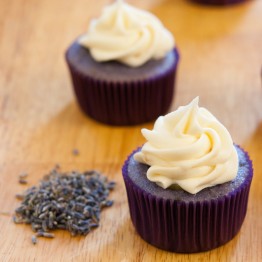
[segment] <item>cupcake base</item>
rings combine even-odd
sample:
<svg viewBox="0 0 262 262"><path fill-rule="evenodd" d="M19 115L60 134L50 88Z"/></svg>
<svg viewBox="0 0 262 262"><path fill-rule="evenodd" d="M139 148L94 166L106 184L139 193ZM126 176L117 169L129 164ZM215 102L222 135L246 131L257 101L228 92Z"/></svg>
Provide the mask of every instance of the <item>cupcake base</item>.
<svg viewBox="0 0 262 262"><path fill-rule="evenodd" d="M153 120L167 112L172 100L174 94L176 70L179 58L177 49L171 50L164 59L157 60L153 60L137 68L132 68L114 61L110 62L95 62L87 49L79 45L76 40L69 48L66 53L66 60L69 68L76 97L81 109L89 116L96 120L106 124L115 125L132 125L139 124Z"/></svg>
<svg viewBox="0 0 262 262"><path fill-rule="evenodd" d="M249 191L253 173L252 164L247 154L241 148L236 147L239 158L239 166L238 175L233 181L205 189L194 195L188 193L181 189L174 190L170 189L165 190L150 181L146 177L146 172L149 166L136 162L133 158L134 151L124 164L122 171L127 193L131 219L139 235L147 242L161 249L173 252L184 253L189 253L207 251L223 245L232 239L239 231L246 215Z"/></svg>

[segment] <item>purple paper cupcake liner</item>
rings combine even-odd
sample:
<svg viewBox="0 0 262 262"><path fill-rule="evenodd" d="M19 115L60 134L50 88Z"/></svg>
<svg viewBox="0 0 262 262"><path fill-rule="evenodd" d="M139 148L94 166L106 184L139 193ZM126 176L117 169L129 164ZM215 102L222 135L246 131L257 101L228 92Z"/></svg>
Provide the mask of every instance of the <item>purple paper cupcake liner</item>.
<svg viewBox="0 0 262 262"><path fill-rule="evenodd" d="M222 196L216 199L196 202L186 202L181 199L177 200L163 199L144 191L132 181L128 175L128 166L130 158L134 155L134 151L126 161L123 167L122 171L127 193L128 200L131 219L134 226L139 235L147 242L158 248L172 252L183 253L190 253L207 251L223 245L232 239L239 231L246 215L248 199L252 176L248 178L236 191L231 194ZM252 164L246 151L245 156L249 166L249 172L253 172Z"/></svg>
<svg viewBox="0 0 262 262"><path fill-rule="evenodd" d="M153 78L134 81L120 82L101 80L80 72L76 67L72 65L66 55L66 57L69 68L76 97L81 108L87 115L96 120L106 124L115 125L135 125L154 120L160 115L165 114L170 106L174 95L176 72L179 56L178 51L174 49L176 59L173 65L166 71Z"/></svg>
<svg viewBox="0 0 262 262"><path fill-rule="evenodd" d="M192 2L196 2L201 4L212 5L228 5L235 4L248 1L250 0L191 0Z"/></svg>

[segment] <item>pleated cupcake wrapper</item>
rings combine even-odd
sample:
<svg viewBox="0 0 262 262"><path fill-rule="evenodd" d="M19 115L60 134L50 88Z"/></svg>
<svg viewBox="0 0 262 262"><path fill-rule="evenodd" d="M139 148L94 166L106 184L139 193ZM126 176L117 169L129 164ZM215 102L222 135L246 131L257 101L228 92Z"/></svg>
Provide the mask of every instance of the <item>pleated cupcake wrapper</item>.
<svg viewBox="0 0 262 262"><path fill-rule="evenodd" d="M82 110L88 115L94 119L103 123L113 125L133 125L151 121L166 113L172 101L175 86L174 86L176 75L176 69L179 57L177 51L175 50L177 59L171 69L165 73L151 79L144 80L133 82L109 82L93 78L92 76L84 75L80 72L67 61L70 71L74 89L77 100Z"/></svg>
<svg viewBox="0 0 262 262"><path fill-rule="evenodd" d="M251 179L247 179L245 183L236 191L230 195L227 195L214 200L192 203L194 202L185 202L181 200L169 200L158 198L144 191L134 184L128 176L127 170L129 158L125 163L122 170L127 193L130 213L132 222L138 233L145 241L161 249L173 252L184 253L190 253L206 251L222 245L231 240L238 232L244 220L246 213ZM252 164L249 159L250 168L249 172L252 172Z"/></svg>
<svg viewBox="0 0 262 262"><path fill-rule="evenodd" d="M235 4L248 1L249 0L192 0L190 1L196 2L201 4L214 5L228 5Z"/></svg>

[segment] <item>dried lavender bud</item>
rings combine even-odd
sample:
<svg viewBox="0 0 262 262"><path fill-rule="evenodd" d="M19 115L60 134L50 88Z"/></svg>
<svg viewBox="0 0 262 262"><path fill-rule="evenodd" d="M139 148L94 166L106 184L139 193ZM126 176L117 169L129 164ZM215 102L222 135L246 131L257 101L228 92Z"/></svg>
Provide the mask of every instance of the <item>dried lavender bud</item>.
<svg viewBox="0 0 262 262"><path fill-rule="evenodd" d="M24 178L19 178L18 182L21 184L27 184L27 180L23 179Z"/></svg>
<svg viewBox="0 0 262 262"><path fill-rule="evenodd" d="M16 195L16 197L22 201L20 206L15 211L15 215L13 219L16 224L24 223L31 224L32 230L36 233L35 238L40 237L45 237L54 238L53 234L48 231L58 229L68 230L73 236L78 235L86 235L93 229L99 226L100 218L100 213L102 208L112 206L113 201L108 199L109 193L115 186L115 182L112 181L108 182L107 178L103 176L95 170L82 172L73 171L66 173L62 173L58 167L55 167L49 174L44 176L38 187L31 187L23 194ZM32 237L32 242L34 242Z"/></svg>
<svg viewBox="0 0 262 262"><path fill-rule="evenodd" d="M73 149L72 152L73 155L75 156L79 155L79 150L77 149Z"/></svg>
<svg viewBox="0 0 262 262"><path fill-rule="evenodd" d="M15 197L20 200L23 200L24 199L24 195L22 194L16 194Z"/></svg>
<svg viewBox="0 0 262 262"><path fill-rule="evenodd" d="M31 239L32 243L35 245L37 242L37 238L34 234Z"/></svg>
<svg viewBox="0 0 262 262"><path fill-rule="evenodd" d="M116 183L113 181L112 181L108 183L107 187L109 190L113 190L115 186Z"/></svg>
<svg viewBox="0 0 262 262"><path fill-rule="evenodd" d="M111 200L106 200L108 201L104 200L106 201L102 201L100 205L102 206L100 207L109 207L113 205L113 201Z"/></svg>

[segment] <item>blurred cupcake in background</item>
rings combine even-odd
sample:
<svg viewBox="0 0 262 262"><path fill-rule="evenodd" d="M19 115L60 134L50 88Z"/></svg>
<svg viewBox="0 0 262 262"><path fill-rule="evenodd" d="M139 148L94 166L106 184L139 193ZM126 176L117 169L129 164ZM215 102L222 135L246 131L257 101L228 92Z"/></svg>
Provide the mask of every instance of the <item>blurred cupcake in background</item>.
<svg viewBox="0 0 262 262"><path fill-rule="evenodd" d="M174 94L176 73L179 57L173 36L163 25L157 17L150 13L133 7L121 0L119 0L104 8L100 17L91 21L87 33L80 36L71 44L66 53L66 60L70 71L72 82L77 100L82 110L90 117L105 124L116 125L134 125L153 120L167 112Z"/></svg>

